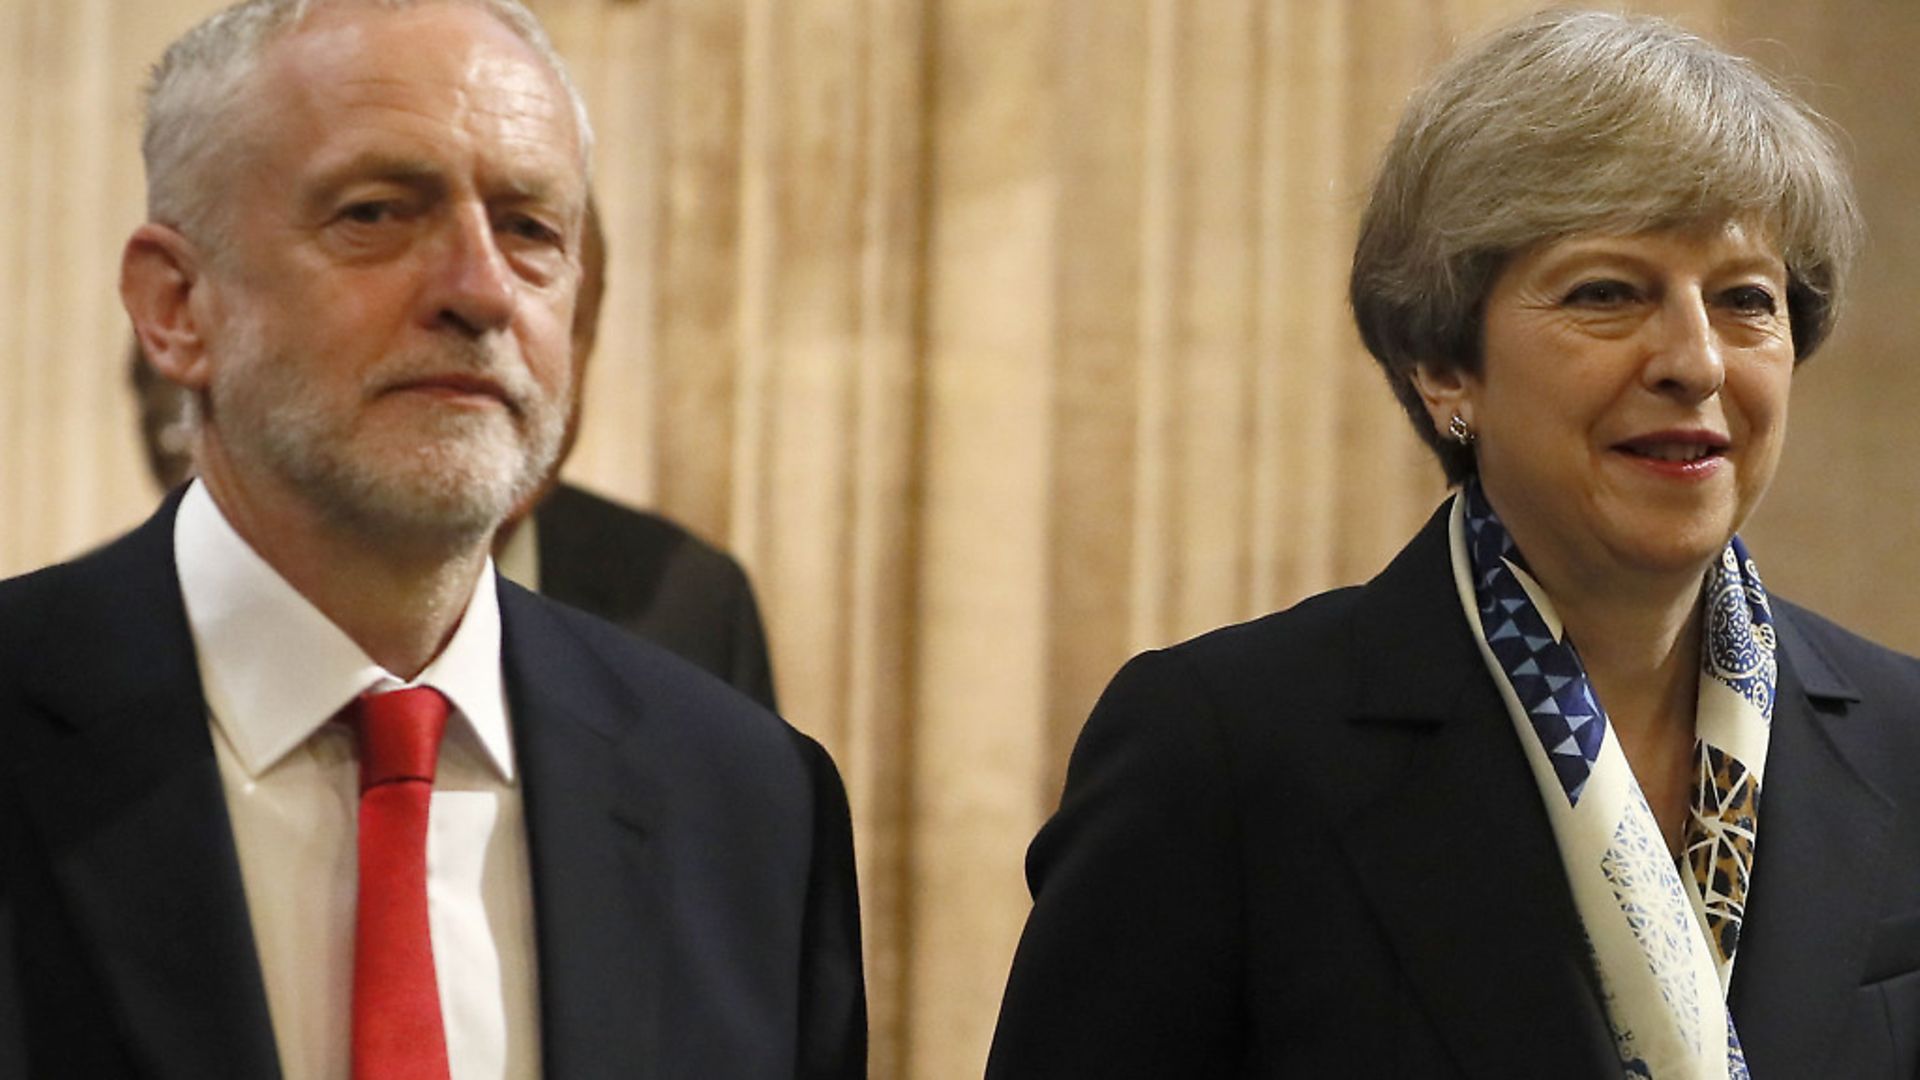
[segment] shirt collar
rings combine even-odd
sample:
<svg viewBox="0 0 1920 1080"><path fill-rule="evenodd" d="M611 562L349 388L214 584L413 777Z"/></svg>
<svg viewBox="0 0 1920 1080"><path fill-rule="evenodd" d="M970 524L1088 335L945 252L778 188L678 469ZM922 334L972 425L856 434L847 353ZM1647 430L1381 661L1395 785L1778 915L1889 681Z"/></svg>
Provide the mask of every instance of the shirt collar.
<svg viewBox="0 0 1920 1080"><path fill-rule="evenodd" d="M177 513L174 534L175 559L209 712L250 776L258 779L362 692L426 684L442 692L453 705L449 734L462 724L504 782L512 782L514 767L500 657L501 629L493 563L488 559L455 632L441 652L411 684L385 670L287 582L236 533L198 479L188 489Z"/></svg>

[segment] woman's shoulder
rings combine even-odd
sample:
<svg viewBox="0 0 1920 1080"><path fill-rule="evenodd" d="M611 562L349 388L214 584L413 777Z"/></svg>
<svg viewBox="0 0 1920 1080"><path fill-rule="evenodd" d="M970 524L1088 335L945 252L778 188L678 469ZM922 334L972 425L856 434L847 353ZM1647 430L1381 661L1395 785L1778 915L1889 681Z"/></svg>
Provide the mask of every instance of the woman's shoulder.
<svg viewBox="0 0 1920 1080"><path fill-rule="evenodd" d="M1362 586L1346 586L1309 596L1286 608L1241 622L1218 627L1170 646L1167 651L1181 652L1197 658L1227 658L1248 653L1264 654L1274 644L1297 645L1326 639L1339 634L1349 621L1363 590Z"/></svg>
<svg viewBox="0 0 1920 1080"><path fill-rule="evenodd" d="M1102 699L1110 704L1129 703L1150 712L1183 712L1199 708L1231 727L1254 720L1264 727L1277 713L1296 717L1336 708L1350 696L1354 680L1352 629L1361 587L1346 587L1309 597L1286 609L1240 623L1220 627L1185 640L1136 655L1115 675Z"/></svg>
<svg viewBox="0 0 1920 1080"><path fill-rule="evenodd" d="M1225 674L1251 668L1261 672L1272 672L1276 666L1323 667L1327 660L1347 650L1353 618L1363 590L1361 586L1347 586L1306 597L1292 606L1238 623L1222 626L1160 649L1154 654L1204 672Z"/></svg>
<svg viewBox="0 0 1920 1080"><path fill-rule="evenodd" d="M1351 701L1363 684L1432 678L1435 666L1447 667L1463 653L1473 660L1472 646L1451 571L1445 505L1372 580L1311 595L1282 610L1247 621L1221 627L1136 658L1128 667L1193 680L1219 701L1261 705L1264 713L1279 699L1294 703Z"/></svg>

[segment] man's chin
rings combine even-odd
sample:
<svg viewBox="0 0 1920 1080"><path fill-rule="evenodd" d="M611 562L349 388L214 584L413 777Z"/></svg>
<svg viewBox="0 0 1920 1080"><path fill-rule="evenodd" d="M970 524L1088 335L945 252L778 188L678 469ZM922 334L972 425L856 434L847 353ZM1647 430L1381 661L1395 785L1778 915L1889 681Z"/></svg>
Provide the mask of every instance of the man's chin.
<svg viewBox="0 0 1920 1080"><path fill-rule="evenodd" d="M525 454L503 454L497 446L486 449L442 447L401 462L365 462L324 471L325 475L309 477L306 486L328 516L373 535L396 541L440 547L462 547L486 543L502 522L538 486L541 474Z"/></svg>

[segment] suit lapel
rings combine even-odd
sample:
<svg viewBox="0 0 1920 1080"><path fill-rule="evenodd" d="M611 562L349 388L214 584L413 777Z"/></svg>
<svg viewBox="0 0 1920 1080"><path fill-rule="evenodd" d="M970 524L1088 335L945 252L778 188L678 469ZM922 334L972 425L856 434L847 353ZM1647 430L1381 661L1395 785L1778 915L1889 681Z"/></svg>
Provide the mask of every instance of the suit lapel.
<svg viewBox="0 0 1920 1080"><path fill-rule="evenodd" d="M544 1067L547 1075L572 1077L633 1076L632 1063L661 1059L662 965L668 953L656 938L663 923L660 891L667 886L655 865L649 837L664 825L664 810L649 797L669 787L664 778L641 774L648 765L665 757L632 745L653 730L637 717L634 696L549 612L520 588L503 582L501 592L504 657L517 755L521 771L534 885Z"/></svg>
<svg viewBox="0 0 1920 1080"><path fill-rule="evenodd" d="M1344 821L1343 839L1364 890L1403 964L1404 972L1464 1071L1471 1076L1617 1077L1620 1069L1581 927L1535 782L1465 621L1453 583L1444 506L1402 554L1365 590L1356 608L1354 656L1362 658L1351 722L1402 732L1405 744L1394 777Z"/></svg>
<svg viewBox="0 0 1920 1080"><path fill-rule="evenodd" d="M1864 779L1853 737L1864 719L1848 714L1861 695L1794 626L1792 611L1776 603L1780 668L1760 812L1752 885L1730 999L1749 1065L1758 1076L1818 1076L1865 966L1874 924L1877 880L1896 809Z"/></svg>
<svg viewBox="0 0 1920 1080"><path fill-rule="evenodd" d="M123 1023L132 1058L150 1075L188 1077L278 1077L280 1068L188 628L172 561L172 526L177 497L133 535L59 572L74 585L57 602L25 687L29 711L18 722L37 726L33 759L19 763L18 780L31 827L40 838L73 925Z"/></svg>

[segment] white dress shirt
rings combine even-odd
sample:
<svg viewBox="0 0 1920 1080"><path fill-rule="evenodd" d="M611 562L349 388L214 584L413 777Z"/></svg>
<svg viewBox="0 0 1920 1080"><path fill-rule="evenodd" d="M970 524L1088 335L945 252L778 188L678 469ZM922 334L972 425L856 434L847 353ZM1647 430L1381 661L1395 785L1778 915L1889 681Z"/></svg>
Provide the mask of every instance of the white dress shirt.
<svg viewBox="0 0 1920 1080"><path fill-rule="evenodd" d="M429 919L452 1076L461 1080L539 1076L537 995L530 871L507 715L495 575L489 562L448 645L411 684L389 674L295 590L236 533L198 480L182 501L175 526L175 554L285 1080L345 1080L350 1076L351 979L357 875L357 771L352 734L334 716L362 691L428 684L449 698L451 710L431 801L427 858Z"/></svg>

